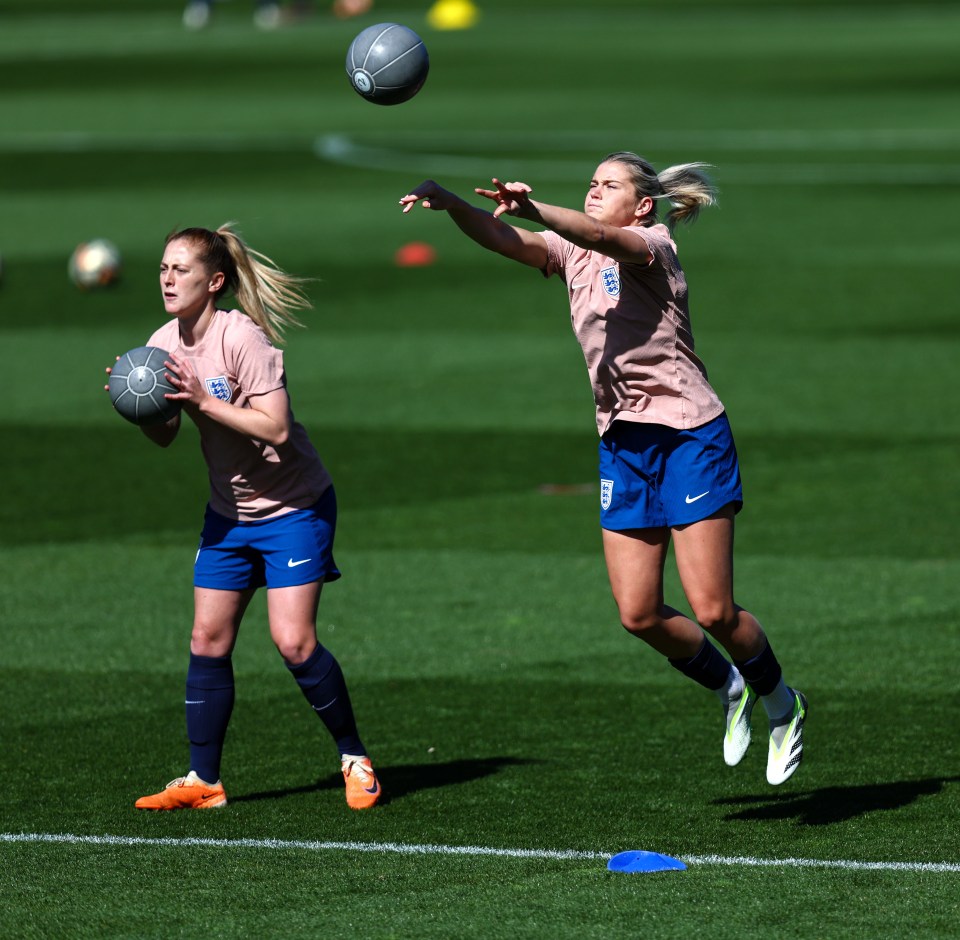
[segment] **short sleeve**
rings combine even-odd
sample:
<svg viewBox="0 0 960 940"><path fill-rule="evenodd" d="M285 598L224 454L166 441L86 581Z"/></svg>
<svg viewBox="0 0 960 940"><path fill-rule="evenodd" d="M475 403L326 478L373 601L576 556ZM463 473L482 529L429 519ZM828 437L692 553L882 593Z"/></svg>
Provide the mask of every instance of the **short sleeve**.
<svg viewBox="0 0 960 940"><path fill-rule="evenodd" d="M233 361L233 367L240 386L248 396L265 394L285 386L285 378L282 351L274 346L261 328L244 316L238 328L232 331L229 353Z"/></svg>
<svg viewBox="0 0 960 940"><path fill-rule="evenodd" d="M645 265L636 265L639 270L658 268L668 271L675 271L678 267L676 247L665 226L661 225L647 227L635 226L629 229L634 232L645 242L651 254L651 261Z"/></svg>
<svg viewBox="0 0 960 940"><path fill-rule="evenodd" d="M547 263L541 270L545 278L555 274L566 280L567 257L564 248L570 244L550 229L539 233L545 240L547 247Z"/></svg>

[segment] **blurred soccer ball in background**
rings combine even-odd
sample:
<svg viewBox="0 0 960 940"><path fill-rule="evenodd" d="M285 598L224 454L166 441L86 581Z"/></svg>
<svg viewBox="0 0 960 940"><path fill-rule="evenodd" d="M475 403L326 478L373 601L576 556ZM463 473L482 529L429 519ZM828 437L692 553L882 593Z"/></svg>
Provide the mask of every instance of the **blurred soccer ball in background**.
<svg viewBox="0 0 960 940"><path fill-rule="evenodd" d="M118 248L108 240L99 238L79 244L70 257L68 268L70 278L77 287L85 290L105 287L115 283L119 278L122 266L122 259Z"/></svg>

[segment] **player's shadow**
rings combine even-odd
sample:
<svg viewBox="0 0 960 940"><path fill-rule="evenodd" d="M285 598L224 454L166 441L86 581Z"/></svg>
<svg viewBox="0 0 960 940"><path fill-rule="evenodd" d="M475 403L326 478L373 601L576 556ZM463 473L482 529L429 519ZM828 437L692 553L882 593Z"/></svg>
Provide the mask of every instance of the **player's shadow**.
<svg viewBox="0 0 960 940"><path fill-rule="evenodd" d="M403 797L414 792L465 783L495 774L505 767L527 765L540 761L510 757L491 757L404 765L376 765L376 772L385 793L380 805ZM344 783L341 773L335 773L314 783L302 786L245 794L230 798L232 803L277 799L293 795L311 793L328 790L342 790Z"/></svg>
<svg viewBox="0 0 960 940"><path fill-rule="evenodd" d="M947 777L843 787L827 787L816 790L796 792L783 791L774 793L723 798L713 801L714 805L746 807L727 816L727 820L769 821L794 819L803 825L818 826L841 822L879 811L894 810L909 805L922 796L932 796L940 793L945 784L960 781L960 776Z"/></svg>

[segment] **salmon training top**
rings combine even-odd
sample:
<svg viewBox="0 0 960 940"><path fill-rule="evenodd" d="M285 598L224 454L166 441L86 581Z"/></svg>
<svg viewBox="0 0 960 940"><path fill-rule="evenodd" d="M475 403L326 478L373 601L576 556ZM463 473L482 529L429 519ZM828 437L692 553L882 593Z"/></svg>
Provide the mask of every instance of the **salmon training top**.
<svg viewBox="0 0 960 940"><path fill-rule="evenodd" d="M548 277L556 273L565 282L570 302L572 326L584 355L594 393L597 427L601 436L617 420L659 424L678 429L697 428L723 413L724 407L708 381L705 367L695 353L688 306L687 286L674 243L665 224L628 227L648 244L652 259L648 265L618 262L598 252L581 248L549 230L541 232L547 243L548 261L542 273Z"/></svg>
<svg viewBox="0 0 960 940"><path fill-rule="evenodd" d="M224 516L242 521L256 521L314 505L332 481L303 426L295 421L291 411L291 429L287 442L276 447L250 438L199 413L191 416L199 430L202 451L208 467L211 509ZM253 398L286 387L282 351L273 346L263 330L240 310L217 310L202 338L193 346L183 346L176 318L154 332L147 342L190 361L207 393L241 408L249 408Z"/></svg>

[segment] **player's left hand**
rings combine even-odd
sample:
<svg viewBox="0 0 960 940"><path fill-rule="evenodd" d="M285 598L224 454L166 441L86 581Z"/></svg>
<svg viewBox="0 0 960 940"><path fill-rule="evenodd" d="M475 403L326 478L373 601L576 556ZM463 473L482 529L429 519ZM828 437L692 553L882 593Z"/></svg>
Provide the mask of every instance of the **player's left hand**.
<svg viewBox="0 0 960 940"><path fill-rule="evenodd" d="M458 198L452 193L441 186L433 180L426 180L399 200L403 213L407 213L419 202L423 208L439 211L447 211L459 202Z"/></svg>
<svg viewBox="0 0 960 940"><path fill-rule="evenodd" d="M477 194L496 202L497 206L493 213L494 218L498 218L504 214L518 217L529 218L532 207L529 196L533 189L527 184L520 182L503 182L493 177L492 182L496 188L492 190L480 188L474 189Z"/></svg>
<svg viewBox="0 0 960 940"><path fill-rule="evenodd" d="M105 372L108 377L112 374L112 368L113 367L109 366L105 368ZM109 392L109 384L104 384L104 390ZM118 362L120 360L120 356L116 356L114 360Z"/></svg>

